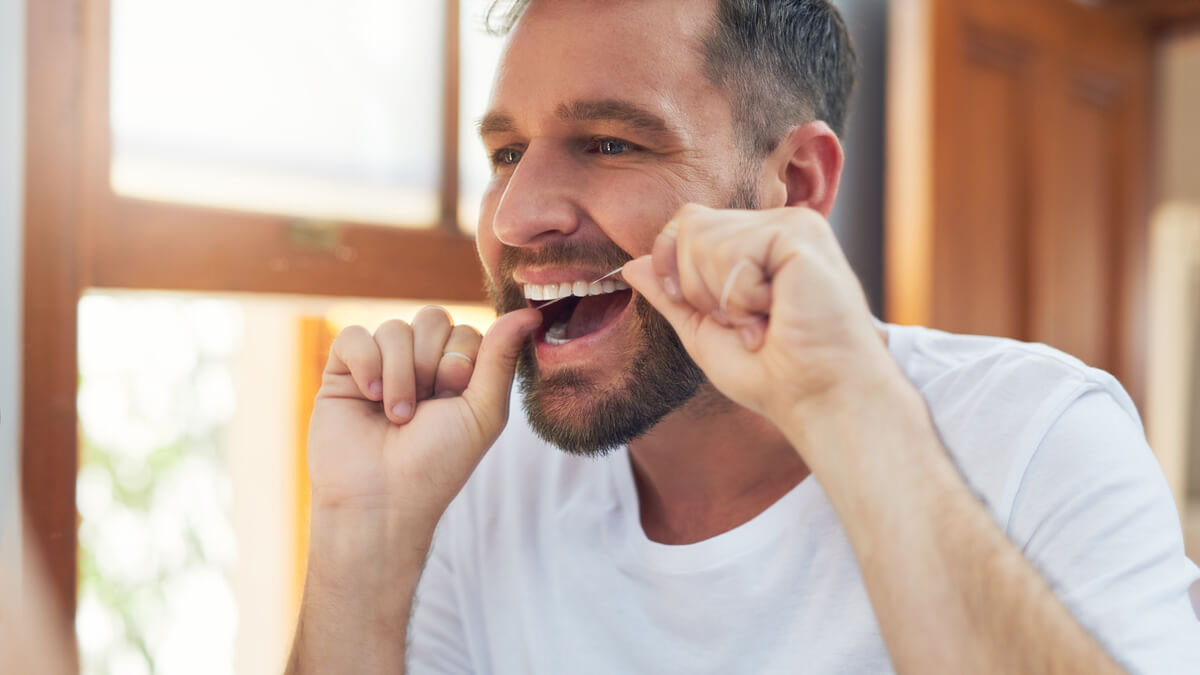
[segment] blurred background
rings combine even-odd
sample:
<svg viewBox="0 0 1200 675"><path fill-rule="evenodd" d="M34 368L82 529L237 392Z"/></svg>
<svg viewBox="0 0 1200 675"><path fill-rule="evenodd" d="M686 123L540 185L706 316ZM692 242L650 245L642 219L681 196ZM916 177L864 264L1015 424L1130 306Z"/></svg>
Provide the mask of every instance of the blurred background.
<svg viewBox="0 0 1200 675"><path fill-rule="evenodd" d="M42 557L49 597L70 621L82 673L262 673L282 670L303 583L307 525L306 425L329 343L343 326L410 317L429 301L448 305L457 321L484 329L491 322L472 241L488 165L473 126L483 111L501 42L481 29L486 2L370 0L0 0L0 570L20 574L23 555ZM1176 0L843 0L838 3L857 41L863 68L846 140L847 168L833 223L876 312L887 320L1046 342L1116 374L1136 399L1188 530L1190 555L1200 555L1200 223L1200 3Z"/></svg>

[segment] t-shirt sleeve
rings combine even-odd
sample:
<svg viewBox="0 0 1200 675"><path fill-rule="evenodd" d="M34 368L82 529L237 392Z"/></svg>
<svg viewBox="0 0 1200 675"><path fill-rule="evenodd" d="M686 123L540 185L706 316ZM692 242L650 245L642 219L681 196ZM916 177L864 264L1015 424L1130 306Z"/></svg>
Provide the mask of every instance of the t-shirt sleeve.
<svg viewBox="0 0 1200 675"><path fill-rule="evenodd" d="M1200 673L1200 624L1189 598L1189 588L1200 575L1195 565L1185 557L1180 522L1167 482L1144 437L1140 421L1105 388L1098 385L1079 396L1051 426L1022 474L1008 524L1008 533L1080 621L1129 671L1146 675Z"/></svg>
<svg viewBox="0 0 1200 675"><path fill-rule="evenodd" d="M458 595L459 580L455 575L452 552L452 513L448 512L439 525L432 549L419 582L409 626L406 656L408 675L438 674L443 675L472 673Z"/></svg>

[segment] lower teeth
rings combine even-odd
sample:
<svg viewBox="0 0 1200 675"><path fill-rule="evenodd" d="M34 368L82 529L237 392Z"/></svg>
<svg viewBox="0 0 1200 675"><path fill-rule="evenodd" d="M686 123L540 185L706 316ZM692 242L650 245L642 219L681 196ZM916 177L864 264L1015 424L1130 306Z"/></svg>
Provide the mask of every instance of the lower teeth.
<svg viewBox="0 0 1200 675"><path fill-rule="evenodd" d="M546 332L545 336L545 340L548 344L557 345L566 344L572 340L566 337L567 329L567 321L561 321L549 327Z"/></svg>

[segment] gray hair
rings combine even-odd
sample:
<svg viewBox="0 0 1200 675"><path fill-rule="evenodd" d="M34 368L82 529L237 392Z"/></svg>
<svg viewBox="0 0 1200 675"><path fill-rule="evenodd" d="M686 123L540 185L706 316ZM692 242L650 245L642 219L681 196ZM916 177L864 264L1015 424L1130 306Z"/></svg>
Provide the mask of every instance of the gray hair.
<svg viewBox="0 0 1200 675"><path fill-rule="evenodd" d="M718 0L712 30L701 45L706 74L710 81L728 93L742 141L752 156L768 156L794 125L813 120L825 121L839 137L844 133L850 98L856 80L857 58L852 40L839 11L827 0ZM489 31L498 35L508 34L526 9L531 0L493 0L484 18Z"/></svg>

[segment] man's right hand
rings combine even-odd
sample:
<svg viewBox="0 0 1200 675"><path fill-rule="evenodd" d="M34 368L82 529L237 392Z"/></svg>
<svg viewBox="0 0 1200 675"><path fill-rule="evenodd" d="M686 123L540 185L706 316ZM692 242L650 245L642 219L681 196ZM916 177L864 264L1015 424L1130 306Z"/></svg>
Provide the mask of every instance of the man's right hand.
<svg viewBox="0 0 1200 675"><path fill-rule="evenodd" d="M387 515L391 522L412 527L412 534L431 533L438 519L506 424L515 363L523 340L542 320L538 312L524 309L499 318L483 339L471 326L453 326L446 310L429 306L418 313L411 325L397 320L385 322L372 335L359 325L345 329L334 341L315 404L309 432L308 460L312 485L313 511Z"/></svg>
<svg viewBox="0 0 1200 675"><path fill-rule="evenodd" d="M331 672L403 672L406 629L414 593L438 520L506 424L514 369L523 340L540 324L541 314L528 308L500 317L482 339L472 327L453 326L446 311L433 307L422 310L410 324L387 321L372 335L359 326L345 329L334 341L310 422L308 460L313 493L307 583L288 673Z"/></svg>

